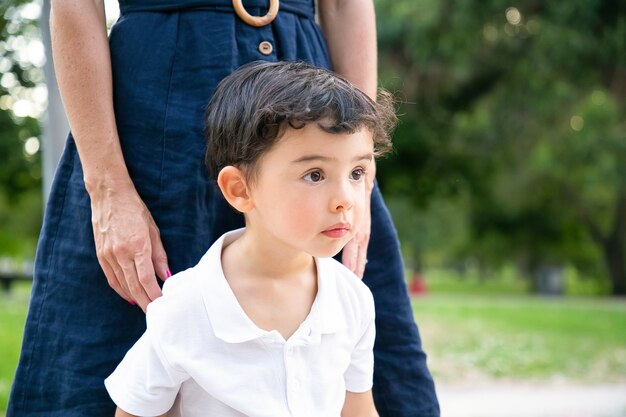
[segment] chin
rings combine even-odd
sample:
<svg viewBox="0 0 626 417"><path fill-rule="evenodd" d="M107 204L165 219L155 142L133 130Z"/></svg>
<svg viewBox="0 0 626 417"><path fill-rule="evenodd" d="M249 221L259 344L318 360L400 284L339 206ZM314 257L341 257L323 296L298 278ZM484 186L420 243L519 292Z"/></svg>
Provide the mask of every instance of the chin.
<svg viewBox="0 0 626 417"><path fill-rule="evenodd" d="M329 258L333 257L339 253L347 243L347 241L341 244L337 244L337 245L327 249L328 250L321 250L317 253L313 255L316 257L323 258Z"/></svg>

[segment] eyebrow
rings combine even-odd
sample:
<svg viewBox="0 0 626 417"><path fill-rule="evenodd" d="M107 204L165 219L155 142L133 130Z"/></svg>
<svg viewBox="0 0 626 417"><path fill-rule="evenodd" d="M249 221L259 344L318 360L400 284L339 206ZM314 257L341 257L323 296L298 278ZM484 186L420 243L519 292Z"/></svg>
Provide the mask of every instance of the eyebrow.
<svg viewBox="0 0 626 417"><path fill-rule="evenodd" d="M293 164L308 162L317 161L321 161L326 162L338 159L338 158L319 155L306 155L292 161ZM373 156L373 153L368 153L354 158L353 161L372 160Z"/></svg>

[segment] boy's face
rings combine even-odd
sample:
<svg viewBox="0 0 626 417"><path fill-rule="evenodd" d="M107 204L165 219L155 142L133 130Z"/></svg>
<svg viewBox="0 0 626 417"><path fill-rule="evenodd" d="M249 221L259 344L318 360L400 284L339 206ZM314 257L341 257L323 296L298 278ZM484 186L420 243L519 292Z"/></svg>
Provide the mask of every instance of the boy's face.
<svg viewBox="0 0 626 417"><path fill-rule="evenodd" d="M319 257L330 257L338 253L360 228L366 205L366 170L371 169L373 158L373 143L371 133L364 129L352 134L333 134L322 131L315 123L310 123L301 129L288 129L277 143L259 161L256 179L250 186L249 191L254 207L247 215L247 226L251 231L260 232L268 241L264 244L269 244L280 250L303 252Z"/></svg>

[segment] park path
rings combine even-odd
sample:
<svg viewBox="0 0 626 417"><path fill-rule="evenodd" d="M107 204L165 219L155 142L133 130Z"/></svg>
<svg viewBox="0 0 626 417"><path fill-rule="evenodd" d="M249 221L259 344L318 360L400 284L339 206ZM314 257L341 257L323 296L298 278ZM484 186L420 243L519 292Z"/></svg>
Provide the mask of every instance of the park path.
<svg viewBox="0 0 626 417"><path fill-rule="evenodd" d="M579 385L565 382L549 383L508 382L499 383L490 382L476 385L459 385L437 384L437 391L441 405L442 417L626 417L626 383L590 385Z"/></svg>

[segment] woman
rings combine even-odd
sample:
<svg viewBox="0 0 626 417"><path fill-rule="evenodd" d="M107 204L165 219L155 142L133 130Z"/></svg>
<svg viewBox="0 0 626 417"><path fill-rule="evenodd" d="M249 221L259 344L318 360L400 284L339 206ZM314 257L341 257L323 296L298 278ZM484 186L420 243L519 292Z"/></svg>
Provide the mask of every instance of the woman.
<svg viewBox="0 0 626 417"><path fill-rule="evenodd" d="M60 163L49 200L37 253L35 277L21 356L7 416L109 416L115 411L102 382L145 328L144 310L149 302L161 295L158 280L194 265L214 240L226 231L241 226L243 220L229 208L209 182L203 163L202 113L218 81L241 64L256 60L304 60L323 67L332 67L373 97L376 89L376 54L374 12L371 0L319 0L318 5L321 29L316 25L314 0L282 0L274 20L258 27L245 22L247 15L262 16L267 13L267 0L248 0L235 10L230 0L120 0L121 16L107 39L102 0L51 0L51 36L58 82L72 131ZM380 416L439 416L437 401L407 297L396 234L377 187L373 187L371 242L367 251L368 229L344 249L344 263L361 275L368 259L364 280L374 292L377 314L376 366L374 392Z"/></svg>

